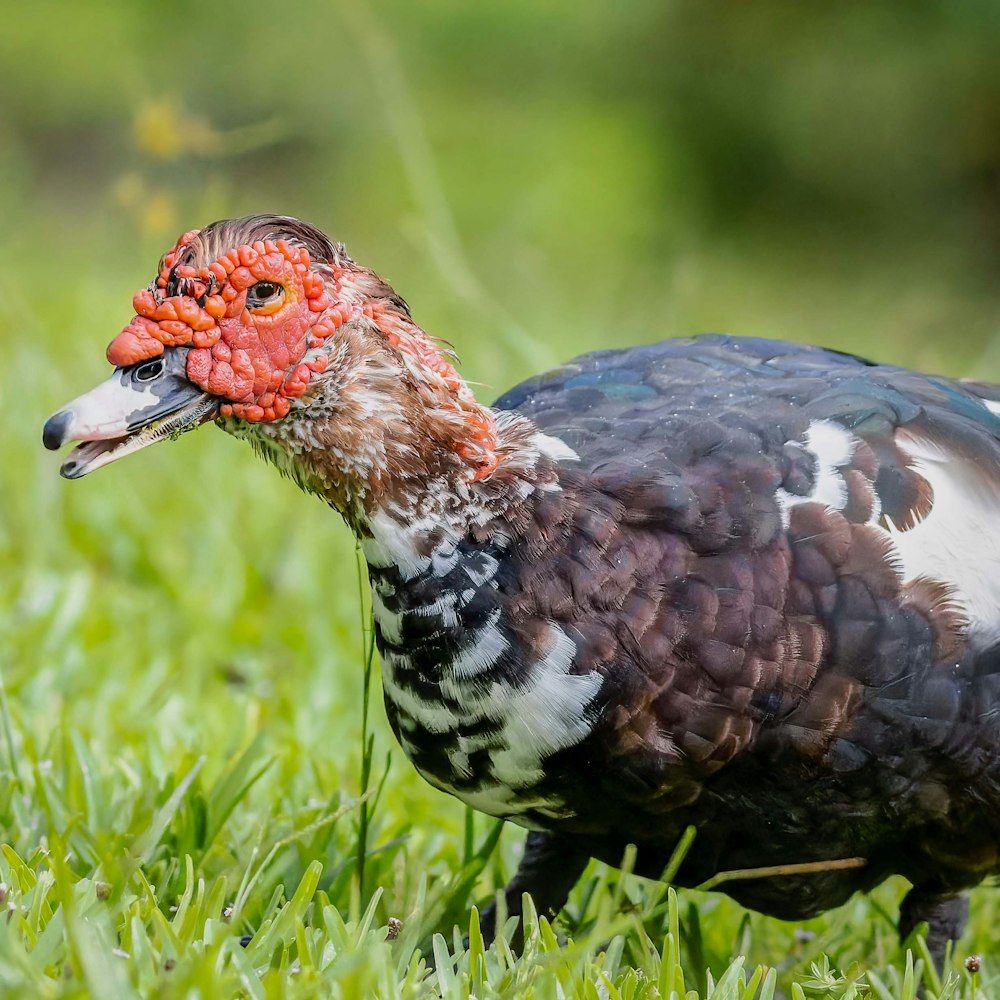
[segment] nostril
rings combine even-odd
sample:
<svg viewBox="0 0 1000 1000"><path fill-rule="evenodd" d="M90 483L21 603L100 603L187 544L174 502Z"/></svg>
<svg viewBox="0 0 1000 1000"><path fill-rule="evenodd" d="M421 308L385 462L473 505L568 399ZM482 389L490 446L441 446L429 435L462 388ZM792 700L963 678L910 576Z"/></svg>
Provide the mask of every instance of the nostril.
<svg viewBox="0 0 1000 1000"><path fill-rule="evenodd" d="M62 446L67 438L73 417L72 411L65 410L57 413L47 420L43 429L42 439L45 447L50 450L56 450Z"/></svg>

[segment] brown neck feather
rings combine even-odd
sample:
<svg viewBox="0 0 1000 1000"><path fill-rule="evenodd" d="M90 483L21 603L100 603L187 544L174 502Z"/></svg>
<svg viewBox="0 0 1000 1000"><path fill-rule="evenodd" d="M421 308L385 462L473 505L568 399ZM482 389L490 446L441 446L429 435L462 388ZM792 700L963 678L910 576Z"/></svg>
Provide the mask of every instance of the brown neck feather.
<svg viewBox="0 0 1000 1000"><path fill-rule="evenodd" d="M362 272L361 283L368 282L362 310L339 328L327 371L313 382L286 419L270 424L224 423L227 430L250 441L304 488L331 503L359 533L376 511L387 511L395 518L439 517L450 521L463 520L463 510L503 495L502 484L511 476L525 477L535 460L524 457L534 425L512 414L499 414L478 402L439 346L412 321L402 299L371 296L372 272ZM350 286L341 276L339 294L359 288L357 271Z"/></svg>

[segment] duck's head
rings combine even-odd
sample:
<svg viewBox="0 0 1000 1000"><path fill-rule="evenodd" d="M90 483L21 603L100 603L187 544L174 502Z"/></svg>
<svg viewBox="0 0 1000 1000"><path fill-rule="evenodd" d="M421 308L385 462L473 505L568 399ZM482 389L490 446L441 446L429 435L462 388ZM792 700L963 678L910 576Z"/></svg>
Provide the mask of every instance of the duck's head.
<svg viewBox="0 0 1000 1000"><path fill-rule="evenodd" d="M469 480L483 477L495 467L495 431L488 411L478 405L441 347L412 322L406 303L379 276L351 260L344 248L314 227L291 217L261 215L220 221L185 234L161 260L156 277L132 299L136 315L108 347L107 356L116 369L107 381L67 405L46 421L42 439L49 449L80 441L61 468L62 475L73 480L151 444L211 420L219 420L227 430L259 441L316 440L328 454L347 455L352 474L383 480L414 446L405 442L396 456L389 424L404 422L452 455Z"/></svg>

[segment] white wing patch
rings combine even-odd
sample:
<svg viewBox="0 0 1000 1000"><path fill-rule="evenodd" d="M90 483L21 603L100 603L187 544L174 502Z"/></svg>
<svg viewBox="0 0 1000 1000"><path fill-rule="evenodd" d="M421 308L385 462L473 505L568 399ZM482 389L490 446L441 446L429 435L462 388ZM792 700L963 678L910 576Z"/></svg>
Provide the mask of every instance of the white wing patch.
<svg viewBox="0 0 1000 1000"><path fill-rule="evenodd" d="M815 455L818 465L816 484L811 499L836 509L842 509L846 503L848 492L840 469L849 464L854 450L854 441L852 435L839 425L827 420L818 420L811 423L805 434L806 447Z"/></svg>
<svg viewBox="0 0 1000 1000"><path fill-rule="evenodd" d="M780 507L784 526L788 528L791 508L804 503L821 503L834 509L841 510L846 506L848 493L842 470L849 465L858 440L847 430L832 420L813 420L804 434L803 445L812 455L816 463L816 476L813 490L809 495L799 496L780 488L776 492L776 498ZM876 522L879 515L877 510L872 518Z"/></svg>
<svg viewBox="0 0 1000 1000"><path fill-rule="evenodd" d="M996 483L973 463L949 453L939 445L921 438L898 435L899 444L911 457L910 468L929 482L933 490L933 505L928 516L907 531L900 530L887 518L883 519L901 563L904 582L924 577L947 584L955 602L965 613L970 623L969 636L974 648L984 648L1000 639L1000 498Z"/></svg>
<svg viewBox="0 0 1000 1000"><path fill-rule="evenodd" d="M969 622L969 639L974 648L983 648L1000 640L1000 492L996 482L970 461L953 455L936 443L899 431L896 442L910 458L908 467L931 485L934 501L930 513L908 530L901 529L887 516L883 517L877 493L868 524L880 527L892 541L894 566L904 586L922 578L943 583ZM847 505L848 493L844 477L858 444L858 439L842 426L826 419L811 422L802 442L816 460L815 486L808 496L797 496L780 489L775 493L787 528L792 508L800 504L817 502L841 511ZM1000 416L1000 403L982 401L986 408Z"/></svg>

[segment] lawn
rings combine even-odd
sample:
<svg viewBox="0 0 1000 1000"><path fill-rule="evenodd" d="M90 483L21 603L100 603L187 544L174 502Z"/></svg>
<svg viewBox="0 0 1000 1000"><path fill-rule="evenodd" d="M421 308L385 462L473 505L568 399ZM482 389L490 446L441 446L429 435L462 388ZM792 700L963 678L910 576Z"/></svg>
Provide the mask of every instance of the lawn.
<svg viewBox="0 0 1000 1000"><path fill-rule="evenodd" d="M300 213L345 240L358 258L388 274L428 329L454 343L482 398L581 350L712 329L807 340L930 369L1000 380L996 231L983 204L1000 155L979 130L950 129L957 109L1000 108L994 29L975 15L928 11L898 32L870 11L815 25L783 13L783 31L754 36L768 56L760 59L690 5L637 4L627 17L566 19L526 0L480 15L450 1L421 16L399 0L384 23L310 2L313 29L294 27L305 56L291 60L289 36L275 36L273 72L255 76L251 42L270 8L255 0L225 59L197 62L214 106L184 73L164 97L158 83L203 51L183 33L160 45L152 14L126 3L61 14L66 32L47 32L48 5L20 10L0 48L0 207L0 408L0 909L0 997L305 997L853 998L964 998L1000 996L996 951L1000 897L991 885L974 893L970 924L942 978L927 965L921 940L898 943L894 924L906 884L899 879L801 926L750 914L718 892L678 891L594 863L554 924L530 918L524 955L482 946L473 914L515 870L523 836L424 785L395 743L383 715L378 665L370 661L366 587L352 537L337 516L256 461L248 448L209 427L70 484L39 441L44 417L106 374L103 347L130 317L129 301L178 232L220 216L264 209ZM335 30L347 36L336 101L306 107L294 99L317 92L322 40ZM888 79L895 103L890 133L865 117ZM934 84L958 66L965 97L936 105ZM706 72L715 41L746 75ZM823 74L844 46L855 46L850 80ZM565 54L533 43L559 30ZM793 68L803 83L793 94L783 83ZM982 970L967 971L965 958L981 952Z"/></svg>

